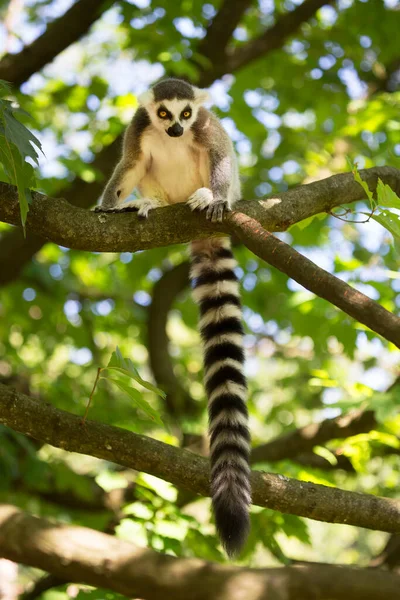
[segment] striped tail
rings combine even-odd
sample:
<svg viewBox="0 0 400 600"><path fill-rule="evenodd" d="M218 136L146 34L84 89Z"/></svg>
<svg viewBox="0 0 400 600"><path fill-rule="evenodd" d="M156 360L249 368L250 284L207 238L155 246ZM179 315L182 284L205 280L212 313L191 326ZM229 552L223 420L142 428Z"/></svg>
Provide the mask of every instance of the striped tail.
<svg viewBox="0 0 400 600"><path fill-rule="evenodd" d="M200 332L203 340L204 352L205 385L208 398L211 470L211 494L217 529L224 548L230 557L238 553L245 542L249 529L249 518L248 509L251 499L249 456L250 452L250 437L247 423L248 415L245 402L247 393L246 380L243 371L244 360L242 315L238 281L234 271L237 264L230 249L230 241L224 237L192 242L192 257L191 278L193 282L193 296L200 308Z"/></svg>

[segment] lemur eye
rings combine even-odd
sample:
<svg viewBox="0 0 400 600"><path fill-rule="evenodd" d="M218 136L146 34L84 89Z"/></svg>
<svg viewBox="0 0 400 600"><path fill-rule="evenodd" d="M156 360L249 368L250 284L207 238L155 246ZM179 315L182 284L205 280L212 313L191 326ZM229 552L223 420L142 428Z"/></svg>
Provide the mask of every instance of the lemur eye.
<svg viewBox="0 0 400 600"><path fill-rule="evenodd" d="M167 117L167 112L164 110L159 110L158 112L158 116L163 119Z"/></svg>
<svg viewBox="0 0 400 600"><path fill-rule="evenodd" d="M184 111L182 114L183 118L187 118L186 119L190 117L191 115L191 111Z"/></svg>

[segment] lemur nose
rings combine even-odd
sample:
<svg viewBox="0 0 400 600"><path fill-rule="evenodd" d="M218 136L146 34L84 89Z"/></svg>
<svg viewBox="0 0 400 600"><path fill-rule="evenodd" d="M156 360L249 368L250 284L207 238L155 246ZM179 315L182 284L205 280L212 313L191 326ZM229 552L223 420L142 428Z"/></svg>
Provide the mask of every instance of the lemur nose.
<svg viewBox="0 0 400 600"><path fill-rule="evenodd" d="M175 124L168 128L167 132L169 136L174 137L180 137L183 133L183 128L177 121Z"/></svg>

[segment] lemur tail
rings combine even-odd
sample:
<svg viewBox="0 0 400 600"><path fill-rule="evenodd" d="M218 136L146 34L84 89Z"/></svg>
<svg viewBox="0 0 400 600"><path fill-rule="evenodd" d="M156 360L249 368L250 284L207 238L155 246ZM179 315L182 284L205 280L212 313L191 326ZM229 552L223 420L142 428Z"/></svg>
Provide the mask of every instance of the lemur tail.
<svg viewBox="0 0 400 600"><path fill-rule="evenodd" d="M204 347L205 384L208 400L211 467L211 493L217 529L224 547L230 557L238 553L245 542L249 529L248 508L251 500L249 456L250 450L250 437L247 424L248 416L245 402L247 389L243 368L244 359L242 315L238 281L234 271L237 264L231 251L229 240L224 237L192 242L192 258L191 277L194 289L193 294L194 300L199 304L201 317L199 325Z"/></svg>

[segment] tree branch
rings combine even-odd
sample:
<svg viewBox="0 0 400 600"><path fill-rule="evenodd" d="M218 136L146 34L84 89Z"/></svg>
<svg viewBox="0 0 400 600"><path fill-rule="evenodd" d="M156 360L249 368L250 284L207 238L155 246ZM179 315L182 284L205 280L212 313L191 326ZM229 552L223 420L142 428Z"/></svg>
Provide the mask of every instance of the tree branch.
<svg viewBox="0 0 400 600"><path fill-rule="evenodd" d="M400 584L400 577L394 574L372 569L359 569L350 567L309 563L261 570L215 564L194 558L180 558L159 554L152 550L140 548L130 543L88 528L61 524L32 516L10 505L0 505L0 555L17 562L49 571L55 576L65 580L79 582L116 591L130 597L139 597L145 600L159 600L162 596L176 600L238 600L328 600L386 600L397 597Z"/></svg>
<svg viewBox="0 0 400 600"><path fill-rule="evenodd" d="M0 384L0 423L47 443L71 451L102 458L139 471L143 471L205 496L209 495L209 463L205 458L147 437L134 434L128 431L93 421L87 421L83 430L81 418L26 396ZM341 523L396 533L400 533L400 503L394 500L346 491L291 479L278 475L253 471L251 480L254 504L288 513L328 522Z"/></svg>
<svg viewBox="0 0 400 600"><path fill-rule="evenodd" d="M197 52L207 58L213 71L214 71L216 62L226 62L226 48L231 38L233 33L245 12L252 4L253 0L236 0L233 2L230 0L224 0L219 10L211 22L207 30L206 36L200 41ZM214 75L211 76L215 79Z"/></svg>
<svg viewBox="0 0 400 600"><path fill-rule="evenodd" d="M305 0L302 4L298 5L293 11L288 12L280 17L273 26L264 32L261 36L234 50L231 54L227 56L227 71L235 71L247 65L248 63L268 54L277 49L281 48L290 36L294 34L300 28L302 24L306 22L324 5L332 4L334 0Z"/></svg>
<svg viewBox="0 0 400 600"><path fill-rule="evenodd" d="M100 214L74 209L69 202L34 193L34 199L29 211L26 225L28 230L56 243L75 249L103 252L116 251L134 251L188 242L192 240L230 232L238 225L228 212L223 223L210 223L201 213L193 213L183 204L153 210L148 220L138 218L136 212L119 214ZM241 202L235 206L236 210L259 222L267 231L284 231L297 222L316 214L331 211L334 207L364 199L365 194L361 186L355 182L352 173L344 173L292 189L267 199ZM20 218L17 191L14 186L0 182L0 221L20 226ZM374 192L379 178L400 195L400 170L390 167L375 167L359 171L362 178ZM73 202L77 206L87 205L86 190L79 185L79 201ZM72 189L67 196L72 197ZM98 187L97 183L88 185Z"/></svg>
<svg viewBox="0 0 400 600"><path fill-rule="evenodd" d="M234 233L256 254L319 296L328 300L371 329L396 345L400 347L400 319L363 294L319 267L268 232L263 227L271 231L283 230L302 219L321 212L330 210L335 206L361 199L365 196L363 190L350 173L333 176L321 181L302 186L266 200L237 203L237 210L226 215L223 224L212 223L199 214L193 213L183 204L154 210L148 220L141 219L135 214L101 214L75 209L64 200L55 200L36 193L27 218L27 230L37 233L60 245L76 249L102 252L135 251L209 237L223 232ZM0 219L11 224L19 224L20 218L16 187L0 183ZM391 167L379 167L361 171L361 175L371 189L375 188L379 176L396 191L400 191L400 171Z"/></svg>
<svg viewBox="0 0 400 600"><path fill-rule="evenodd" d="M200 85L207 86L224 74L236 72L251 62L267 55L283 46L289 37L297 31L303 23L309 20L317 11L322 6L333 2L333 0L306 0L292 11L288 12L280 17L273 26L268 29L260 36L235 49L226 48L229 40L223 35L225 43L216 44L217 52L213 52L213 45L208 51L208 36L199 45L199 52L211 60L212 66L209 70L203 69L200 78ZM238 3L227 2L231 8ZM246 4L245 0L240 1L241 8ZM214 20L218 20L218 14ZM223 30L223 24L219 27Z"/></svg>
<svg viewBox="0 0 400 600"><path fill-rule="evenodd" d="M113 4L112 0L78 0L65 14L48 25L46 31L29 45L24 47L22 51L16 54L7 54L0 60L0 79L6 80L14 85L19 86L48 63L52 61L57 55L85 34L93 23Z"/></svg>
<svg viewBox="0 0 400 600"><path fill-rule="evenodd" d="M232 230L242 242L257 255L314 293L332 303L357 320L396 345L400 348L400 319L377 303L339 279L321 268L267 231L254 219L242 213L236 212L231 214L229 220L233 225Z"/></svg>
<svg viewBox="0 0 400 600"><path fill-rule="evenodd" d="M373 411L367 411L355 410L345 415L332 419L327 419L319 423L313 423L302 428L291 431L265 444L255 447L252 453L251 460L253 464L258 462L267 461L275 461L294 458L300 453L311 451L317 445L323 445L328 441L334 439L343 439L353 435L370 431L376 427L376 421Z"/></svg>
<svg viewBox="0 0 400 600"><path fill-rule="evenodd" d="M333 419L327 419L319 423L312 423L302 428L291 431L265 444L255 447L252 452L251 459L253 464L264 461L276 461L284 459L293 459L299 454L310 451L317 445L321 446L330 440L335 439L344 439L348 437L368 432L375 428L377 424L374 412L370 410L365 411L359 410L352 410L348 414L337 417ZM400 385L400 375L392 383L385 392L390 392L395 388Z"/></svg>

